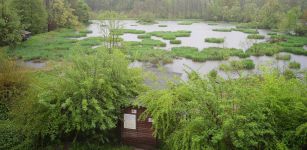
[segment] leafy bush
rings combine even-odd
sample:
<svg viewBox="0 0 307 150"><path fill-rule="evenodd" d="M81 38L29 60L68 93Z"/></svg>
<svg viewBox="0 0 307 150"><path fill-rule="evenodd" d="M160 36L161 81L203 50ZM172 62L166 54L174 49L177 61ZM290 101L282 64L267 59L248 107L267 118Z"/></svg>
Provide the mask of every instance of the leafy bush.
<svg viewBox="0 0 307 150"><path fill-rule="evenodd" d="M30 111L30 115L24 121L31 137L35 137L38 141L37 143L44 142L49 143L64 140L67 142L79 142L96 141L101 144L109 142L114 129L116 128L121 112L121 108L130 102L129 100L138 95L140 91L143 91L143 80L138 70L128 67L129 62L119 50L99 49L93 54L89 55L81 50L76 52L72 58L69 67L59 68L57 72L53 75L54 80L41 88Z"/></svg>
<svg viewBox="0 0 307 150"><path fill-rule="evenodd" d="M205 42L212 43L224 43L224 38L207 38L206 37Z"/></svg>
<svg viewBox="0 0 307 150"><path fill-rule="evenodd" d="M139 96L138 102L147 108L142 117L150 116L154 119L153 128L158 138L165 143L167 147L176 150L184 148L196 150L207 149L213 149L225 147L232 149L256 149L260 147L264 148L275 149L282 147L292 149L299 149L306 144L306 122L305 115L306 105L304 105L306 89L306 84L300 80L295 78L289 80L277 71L273 71L273 73L266 73L233 79L215 78L203 78L195 72L189 73L189 81L179 84L172 84L168 89L151 91ZM285 122L291 122L291 124L285 124Z"/></svg>
<svg viewBox="0 0 307 150"><path fill-rule="evenodd" d="M291 55L287 54L278 54L274 57L278 60L290 60L291 59Z"/></svg>
<svg viewBox="0 0 307 150"><path fill-rule="evenodd" d="M179 40L171 40L170 43L173 44L181 44L181 41Z"/></svg>
<svg viewBox="0 0 307 150"><path fill-rule="evenodd" d="M300 69L301 65L300 63L294 61L289 63L289 68L294 69Z"/></svg>
<svg viewBox="0 0 307 150"><path fill-rule="evenodd" d="M250 34L252 35L248 35L247 38L250 39L264 39L265 37L265 36L257 34Z"/></svg>

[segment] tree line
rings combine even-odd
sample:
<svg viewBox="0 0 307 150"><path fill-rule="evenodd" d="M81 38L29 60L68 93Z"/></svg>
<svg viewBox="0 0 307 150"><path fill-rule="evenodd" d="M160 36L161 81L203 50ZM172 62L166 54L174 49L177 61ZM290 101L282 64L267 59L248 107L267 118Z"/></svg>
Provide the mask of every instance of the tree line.
<svg viewBox="0 0 307 150"><path fill-rule="evenodd" d="M13 45L21 41L22 37L22 31L25 30L30 32L33 34L41 33L57 29L58 28L66 27L68 28L79 25L81 23L87 23L89 19L89 11L90 9L86 3L82 0L19 0L0 0L0 33L1 31L0 40L0 46L7 45Z"/></svg>
<svg viewBox="0 0 307 150"><path fill-rule="evenodd" d="M137 17L145 15L150 15L159 18L169 18L176 19L178 18L189 19L193 18L216 21L250 22L257 22L259 27L264 28L276 28L280 20L285 17L289 10L295 7L299 10L301 19L307 18L307 1L303 0L85 0L94 11L114 11L123 12L131 17Z"/></svg>

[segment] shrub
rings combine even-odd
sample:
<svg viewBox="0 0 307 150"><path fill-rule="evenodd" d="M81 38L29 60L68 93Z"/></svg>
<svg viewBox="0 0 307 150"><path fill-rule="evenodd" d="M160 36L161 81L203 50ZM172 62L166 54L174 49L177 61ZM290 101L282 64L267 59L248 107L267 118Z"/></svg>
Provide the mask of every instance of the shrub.
<svg viewBox="0 0 307 150"><path fill-rule="evenodd" d="M250 39L263 39L266 37L264 35L254 34L250 34L252 35L248 35L247 38Z"/></svg>
<svg viewBox="0 0 307 150"><path fill-rule="evenodd" d="M233 30L231 29L213 29L213 31L220 32L231 32Z"/></svg>
<svg viewBox="0 0 307 150"><path fill-rule="evenodd" d="M206 37L205 42L212 43L224 43L224 38L207 38Z"/></svg>
<svg viewBox="0 0 307 150"><path fill-rule="evenodd" d="M291 59L291 55L287 54L278 54L274 57L278 60L290 60Z"/></svg>
<svg viewBox="0 0 307 150"><path fill-rule="evenodd" d="M300 63L294 61L289 63L289 68L294 69L300 69L301 65Z"/></svg>
<svg viewBox="0 0 307 150"><path fill-rule="evenodd" d="M171 40L170 43L173 44L181 44L181 41L179 40Z"/></svg>

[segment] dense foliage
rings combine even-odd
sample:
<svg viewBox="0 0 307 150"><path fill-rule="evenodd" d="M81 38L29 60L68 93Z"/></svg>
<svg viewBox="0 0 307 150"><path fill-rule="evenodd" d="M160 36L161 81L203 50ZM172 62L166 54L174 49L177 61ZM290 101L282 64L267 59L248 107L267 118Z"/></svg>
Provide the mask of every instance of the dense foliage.
<svg viewBox="0 0 307 150"><path fill-rule="evenodd" d="M92 142L98 144L103 144L114 140L113 129L115 129L120 115L120 111L123 106L130 103L130 100L140 93L143 89L143 81L138 70L128 68L128 62L120 51L114 49L111 53L104 49L98 49L90 55L80 51L73 56L68 68L59 68L58 71L43 75L38 82L33 83L33 87L39 87L30 90L28 96L23 99L15 105L13 112L16 122L23 125L22 129L32 147L43 147L47 145L54 144L82 142ZM20 109L25 106L27 109Z"/></svg>
<svg viewBox="0 0 307 150"><path fill-rule="evenodd" d="M173 84L168 90L159 90L146 93L139 98L139 102L148 108L144 116L150 115L154 121L153 123L156 136L164 141L165 149L180 150L225 149L299 149L306 144L306 87L306 80L292 79L288 79L276 72L259 75L255 75L248 77L243 77L233 80L227 80L214 76L206 78L202 78L195 73L190 74L190 80L185 83Z"/></svg>
<svg viewBox="0 0 307 150"><path fill-rule="evenodd" d="M45 32L59 28L63 27L70 28L81 24L78 22L87 23L89 19L89 12L90 10L87 4L82 0L27 0L23 1L19 0L2 0L0 3L0 33L1 31L0 40L0 46L9 45L15 45L21 41L23 34L23 30L29 31L33 34Z"/></svg>

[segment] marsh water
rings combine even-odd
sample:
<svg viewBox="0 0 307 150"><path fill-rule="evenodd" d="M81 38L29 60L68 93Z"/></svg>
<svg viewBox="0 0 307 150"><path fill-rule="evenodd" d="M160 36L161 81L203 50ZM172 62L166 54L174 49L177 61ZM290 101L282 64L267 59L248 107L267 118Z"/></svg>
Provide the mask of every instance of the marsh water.
<svg viewBox="0 0 307 150"><path fill-rule="evenodd" d="M204 22L193 23L192 25L179 25L177 21L160 21L156 24L150 25L142 25L133 20L125 20L120 22L124 28L128 29L132 29L143 30L147 32L158 31L173 31L184 30L191 31L191 37L182 37L176 38L182 41L182 44L176 45L170 44L169 40L164 40L158 37L152 37L152 39L160 40L168 45L162 49L169 51L173 47L187 46L194 47L198 48L200 51L205 48L212 47L234 48L241 49L245 51L255 43L264 42L268 40L269 36L267 34L271 31L259 29L259 34L263 35L267 38L260 40L253 40L247 39L248 34L236 31L228 32L217 32L212 29L228 29L235 28L235 25L230 24L226 23L222 23L215 25L209 25L208 23ZM203 75L208 74L212 69L218 70L220 64L226 63L230 60L236 60L241 59L236 57L232 57L228 60L224 61L217 61L195 62L191 60L183 58L178 59L174 59L173 63L162 66L161 67L164 72L172 73L177 76L185 80L187 79L187 75L186 71L194 70ZM277 60L273 57L264 56L258 57L251 56L250 59L252 59L256 65L256 69L247 71L242 71L242 73L256 73L260 71L261 66L268 66L278 68L284 70L287 66L290 61ZM96 37L103 36L101 30L101 25L102 21L92 21L88 28L93 32L87 35L89 37ZM307 57L305 56L295 55L291 54L291 61L295 61L301 63L301 69L307 69ZM154 67L146 63L138 62L136 61L131 64L131 66L136 67L141 67L145 70L152 71ZM224 38L225 42L221 44L209 43L204 42L204 38ZM141 41L138 39L136 34L125 34L121 37L126 41ZM229 73L218 71L220 75L225 77L229 76L236 76L237 72ZM167 27L159 27L159 25L167 25ZM157 74L157 71L154 72Z"/></svg>

